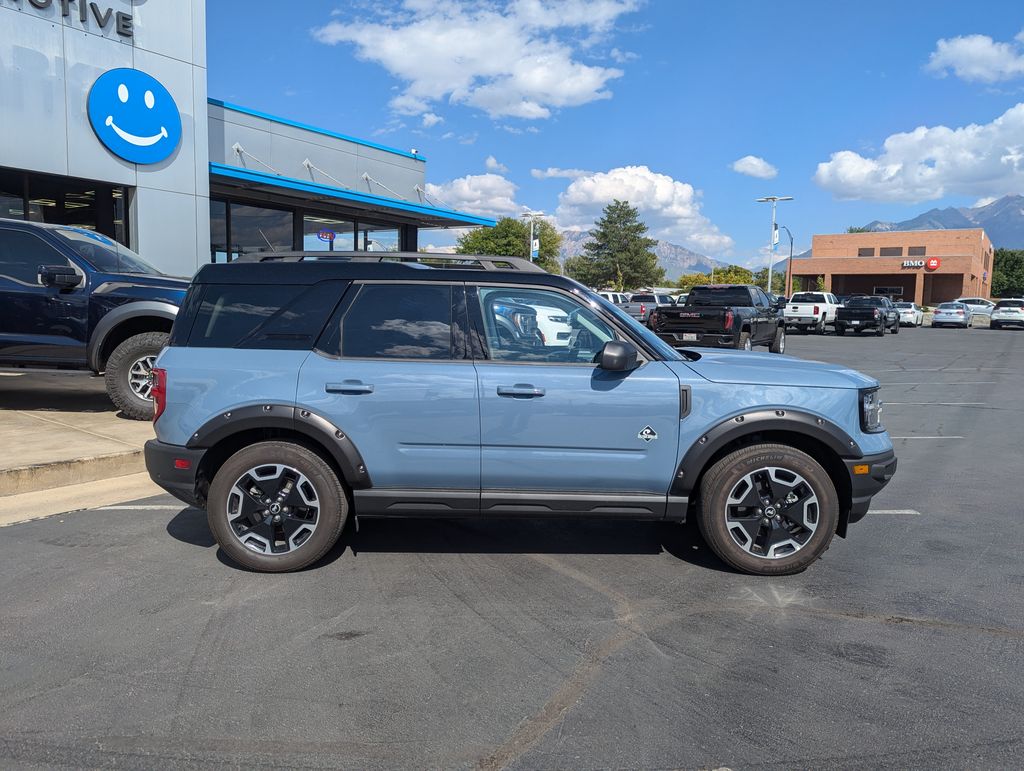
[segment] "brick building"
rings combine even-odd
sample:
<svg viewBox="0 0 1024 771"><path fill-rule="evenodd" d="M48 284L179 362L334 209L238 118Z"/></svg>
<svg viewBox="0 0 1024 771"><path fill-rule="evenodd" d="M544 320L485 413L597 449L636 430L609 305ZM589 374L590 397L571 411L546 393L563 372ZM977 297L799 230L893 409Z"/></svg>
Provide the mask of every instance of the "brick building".
<svg viewBox="0 0 1024 771"><path fill-rule="evenodd" d="M885 294L895 299L911 300L923 305L931 305L965 296L990 298L993 246L983 229L961 229L854 233L812 236L812 257L793 261L793 290L814 289L819 276L824 279L825 290L838 294Z"/></svg>

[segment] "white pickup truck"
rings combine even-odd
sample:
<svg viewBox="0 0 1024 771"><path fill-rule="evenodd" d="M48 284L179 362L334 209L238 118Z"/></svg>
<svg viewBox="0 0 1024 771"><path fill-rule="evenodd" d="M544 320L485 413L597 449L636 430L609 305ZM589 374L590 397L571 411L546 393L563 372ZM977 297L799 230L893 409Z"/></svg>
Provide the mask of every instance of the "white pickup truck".
<svg viewBox="0 0 1024 771"><path fill-rule="evenodd" d="M786 327L823 334L827 325L834 325L838 309L842 305L834 294L823 292L799 292L794 294L785 307L784 315Z"/></svg>

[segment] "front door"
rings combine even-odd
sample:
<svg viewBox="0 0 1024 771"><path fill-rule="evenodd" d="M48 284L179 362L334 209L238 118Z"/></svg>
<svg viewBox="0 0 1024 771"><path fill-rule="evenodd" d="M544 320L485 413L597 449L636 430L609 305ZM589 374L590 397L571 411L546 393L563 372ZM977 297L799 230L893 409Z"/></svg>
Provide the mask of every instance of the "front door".
<svg viewBox="0 0 1024 771"><path fill-rule="evenodd" d="M680 381L662 361L648 360L628 373L601 370L593 361L607 340L625 338L613 320L575 295L550 288L482 285L469 291L471 316L483 342L476 363L480 397L482 510L496 515L605 514L612 516L663 516L676 464L680 416ZM564 316L570 332L567 345L537 333L536 314Z"/></svg>
<svg viewBox="0 0 1024 771"><path fill-rule="evenodd" d="M370 491L356 491L358 513L399 514L442 513L448 509L476 510L479 500L480 474L480 429L475 369L466 349L464 289L461 284L365 282L351 285L317 350L306 359L299 374L296 404L322 415L350 437L363 458L373 487Z"/></svg>
<svg viewBox="0 0 1024 771"><path fill-rule="evenodd" d="M28 362L74 365L84 364L87 338L87 313L88 295L85 283L70 289L41 285L38 280L38 268L43 265L69 265L70 261L35 233L10 228L0 228L0 359L12 362Z"/></svg>

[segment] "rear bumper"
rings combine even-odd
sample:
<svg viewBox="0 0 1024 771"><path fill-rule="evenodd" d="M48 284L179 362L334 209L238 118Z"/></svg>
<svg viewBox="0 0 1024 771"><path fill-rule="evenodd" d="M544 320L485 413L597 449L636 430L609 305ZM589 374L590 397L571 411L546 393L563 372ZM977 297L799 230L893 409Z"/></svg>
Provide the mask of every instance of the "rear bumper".
<svg viewBox="0 0 1024 771"><path fill-rule="evenodd" d="M192 449L164 443L154 439L146 442L144 448L145 464L151 478L156 484L178 499L192 506L203 507L204 503L200 499L198 487L198 470L206 449ZM175 466L187 464L189 468L179 468Z"/></svg>
<svg viewBox="0 0 1024 771"><path fill-rule="evenodd" d="M681 348L693 346L698 346L728 348L735 348L737 344L737 338L735 334L729 333L705 332L696 331L684 333L680 332L674 333L656 332L657 336L669 345L675 348ZM692 335L696 339L683 339L684 335Z"/></svg>
<svg viewBox="0 0 1024 771"><path fill-rule="evenodd" d="M785 324L788 326L813 326L820 322L820 317L808 316L806 317L785 317Z"/></svg>
<svg viewBox="0 0 1024 771"><path fill-rule="evenodd" d="M857 522L867 514L872 498L886 486L895 474L897 466L897 459L893 449L886 452L857 459L844 460L851 482L851 510L848 522ZM864 465L868 469L867 473L856 473L863 470Z"/></svg>

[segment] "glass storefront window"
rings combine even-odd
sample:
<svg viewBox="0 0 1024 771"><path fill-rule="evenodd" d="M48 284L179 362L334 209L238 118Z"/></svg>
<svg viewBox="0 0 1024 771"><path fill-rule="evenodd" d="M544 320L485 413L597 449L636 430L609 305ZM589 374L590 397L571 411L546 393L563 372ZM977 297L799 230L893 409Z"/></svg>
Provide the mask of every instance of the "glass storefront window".
<svg viewBox="0 0 1024 771"><path fill-rule="evenodd" d="M210 240L211 262L218 263L228 262L227 212L227 203L223 201L210 200Z"/></svg>
<svg viewBox="0 0 1024 771"><path fill-rule="evenodd" d="M359 246L360 250L379 252L399 252L399 233L398 229L386 226L370 225L366 223L360 223Z"/></svg>
<svg viewBox="0 0 1024 771"><path fill-rule="evenodd" d="M23 196L24 178L21 173L0 169L0 218L24 219L24 201Z"/></svg>
<svg viewBox="0 0 1024 771"><path fill-rule="evenodd" d="M305 214L303 224L303 240L302 249L306 251L354 251L354 239L355 223L351 221L340 220L320 215ZM333 233L333 243L330 239L329 233Z"/></svg>
<svg viewBox="0 0 1024 771"><path fill-rule="evenodd" d="M293 240L293 212L289 211L235 203L231 203L230 218L231 226L231 255L232 259L240 255L254 252L291 251Z"/></svg>

